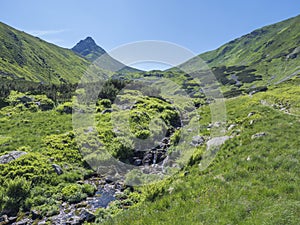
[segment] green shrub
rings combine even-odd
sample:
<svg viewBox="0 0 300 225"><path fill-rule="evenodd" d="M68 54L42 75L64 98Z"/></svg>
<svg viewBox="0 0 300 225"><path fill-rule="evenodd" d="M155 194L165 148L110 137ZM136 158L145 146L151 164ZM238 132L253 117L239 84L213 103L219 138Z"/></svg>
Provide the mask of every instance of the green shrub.
<svg viewBox="0 0 300 225"><path fill-rule="evenodd" d="M45 95L32 95L27 93L23 93L16 91L11 91L9 97L7 98L7 102L11 105L21 110L25 110L26 108L33 112L36 112L39 108L43 111L45 111L50 110L54 108L54 102Z"/></svg>
<svg viewBox="0 0 300 225"><path fill-rule="evenodd" d="M130 139L123 137L118 137L114 139L113 138L112 143L109 144L108 149L110 149L112 155L117 158L121 160L125 160L131 158L134 152L134 147L133 143Z"/></svg>
<svg viewBox="0 0 300 225"><path fill-rule="evenodd" d="M18 177L13 180L8 180L5 184L6 188L5 193L5 198L4 209L8 214L12 214L14 215L18 212L20 208L24 207L24 203L26 199L29 195L31 186L31 183L26 180L26 179L22 177Z"/></svg>
<svg viewBox="0 0 300 225"><path fill-rule="evenodd" d="M101 106L105 108L111 108L111 101L108 99L102 99L98 101L97 105Z"/></svg>
<svg viewBox="0 0 300 225"><path fill-rule="evenodd" d="M67 114L72 114L72 110L73 104L72 102L66 102L62 104L60 104L60 105L56 107L56 111L62 114L64 113Z"/></svg>
<svg viewBox="0 0 300 225"><path fill-rule="evenodd" d="M68 185L62 189L62 196L64 201L67 201L71 203L75 203L79 202L87 197L87 194L83 193L83 191L81 185L77 184L70 184Z"/></svg>
<svg viewBox="0 0 300 225"><path fill-rule="evenodd" d="M93 185L89 184L83 184L82 187L82 191L89 196L91 196L95 193L96 189L97 188Z"/></svg>

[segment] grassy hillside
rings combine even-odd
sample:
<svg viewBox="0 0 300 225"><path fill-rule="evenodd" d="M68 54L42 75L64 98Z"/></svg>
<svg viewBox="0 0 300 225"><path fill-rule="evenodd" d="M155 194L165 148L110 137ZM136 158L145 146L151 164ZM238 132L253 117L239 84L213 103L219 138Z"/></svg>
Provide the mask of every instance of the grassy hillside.
<svg viewBox="0 0 300 225"><path fill-rule="evenodd" d="M107 224L278 224L300 224L299 159L300 103L299 46L300 16L262 28L229 43L216 50L200 55L210 66L226 97L235 97L225 99L227 121L218 121L224 118L221 112L215 110L218 83L208 75L208 70L197 71L191 75L173 68L167 71L156 71L133 73L109 73L93 66L90 70L106 77L123 78L84 84L75 93L76 83L92 63L69 50L61 48L14 29L4 24L0 24L0 208L0 222L8 225L5 214L13 220L28 220L30 224L44 223L49 224L76 224L79 216L85 221ZM207 169L201 170L206 162L206 145L216 133L230 139L224 143ZM111 164L112 156L122 162L141 168L128 172ZM111 190L115 195L107 203L108 207L93 208L92 204L109 197ZM182 65L194 70L199 58L195 58ZM99 86L103 86L94 102L89 98ZM161 174L165 170L172 177L163 180ZM211 93L204 92L207 87L211 88ZM152 184L150 178L155 180L160 182ZM15 151L21 156L14 158ZM107 57L108 62L117 65ZM142 186L130 186L138 183ZM97 175L92 169L97 169Z"/></svg>
<svg viewBox="0 0 300 225"><path fill-rule="evenodd" d="M57 84L66 82L71 83L78 82L88 67L91 63L87 60L79 56L72 51L46 42L38 38L17 30L0 22L0 78L12 80L23 79L38 82L51 83L55 83ZM99 70L99 74L104 74L104 71Z"/></svg>
<svg viewBox="0 0 300 225"><path fill-rule="evenodd" d="M187 62L181 66L192 69L196 67L200 57L202 59L212 68L217 77L220 74L232 82L225 83L232 88L237 86L244 85L244 87L249 87L255 85L264 85L273 84L281 81L287 77L291 77L300 73L300 16L298 16L287 20L255 30L248 34L234 40L226 44L215 50L201 54ZM240 84L233 81L236 79L242 83ZM229 67L241 67L233 69ZM245 77L251 78L245 81Z"/></svg>
<svg viewBox="0 0 300 225"><path fill-rule="evenodd" d="M259 93L253 96L243 96L226 101L228 121L226 134L232 136L221 148L212 164L204 171L198 170L202 160L200 147L186 168L170 179L154 186L145 187L144 192L146 196L146 201L139 204L133 208L114 217L105 224L208 224L299 224L300 202L300 193L298 188L300 184L299 174L300 168L299 142L300 92L300 79L299 77L282 84L266 93ZM199 112L202 117L201 124L207 124L202 127L201 134L205 134L209 120L209 108L201 107Z"/></svg>

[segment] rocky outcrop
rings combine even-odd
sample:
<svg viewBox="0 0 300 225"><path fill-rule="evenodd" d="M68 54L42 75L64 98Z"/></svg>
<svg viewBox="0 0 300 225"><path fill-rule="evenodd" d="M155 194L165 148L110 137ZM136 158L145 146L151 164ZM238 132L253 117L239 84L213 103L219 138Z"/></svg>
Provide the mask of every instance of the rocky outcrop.
<svg viewBox="0 0 300 225"><path fill-rule="evenodd" d="M23 155L27 154L26 152L20 151L13 151L9 153L1 156L0 159L0 164L6 164L12 161L17 159Z"/></svg>

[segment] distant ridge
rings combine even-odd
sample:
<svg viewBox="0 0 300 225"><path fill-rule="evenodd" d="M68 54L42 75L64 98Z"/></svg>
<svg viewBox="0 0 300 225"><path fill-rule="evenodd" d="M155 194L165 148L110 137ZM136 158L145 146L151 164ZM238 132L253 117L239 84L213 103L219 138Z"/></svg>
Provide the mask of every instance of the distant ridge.
<svg viewBox="0 0 300 225"><path fill-rule="evenodd" d="M235 83L230 79L230 75L238 76L236 78L243 82L243 80L252 80L251 76L254 75L261 77L257 83L266 84L273 84L300 72L300 14L298 16L270 25L260 28L227 43L215 50L203 53L193 58L180 66L192 69L197 67L199 63L199 59L204 60L212 69L217 67L217 75L227 76L229 83ZM231 72L237 68L228 68L230 67L239 67L237 73Z"/></svg>
<svg viewBox="0 0 300 225"><path fill-rule="evenodd" d="M140 72L142 71L131 67L129 67L116 60L107 54L105 50L96 44L96 43L91 37L87 37L84 39L79 41L71 50L77 54L85 58L91 62L93 62L102 56L101 62L99 62L103 65L99 65L105 69L115 72L127 73L128 72Z"/></svg>

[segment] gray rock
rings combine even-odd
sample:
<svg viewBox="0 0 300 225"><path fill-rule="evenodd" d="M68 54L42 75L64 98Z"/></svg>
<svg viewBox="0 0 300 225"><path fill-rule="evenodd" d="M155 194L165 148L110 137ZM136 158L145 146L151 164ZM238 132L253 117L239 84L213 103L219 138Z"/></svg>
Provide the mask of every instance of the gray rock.
<svg viewBox="0 0 300 225"><path fill-rule="evenodd" d="M17 159L23 155L27 154L26 152L20 151L13 151L9 153L1 156L0 159L0 164L6 164L12 161Z"/></svg>
<svg viewBox="0 0 300 225"><path fill-rule="evenodd" d="M0 224L5 224L9 222L8 217L7 215L4 215L0 217Z"/></svg>
<svg viewBox="0 0 300 225"><path fill-rule="evenodd" d="M9 217L8 220L9 220L9 224L16 222L17 218L17 216L13 217Z"/></svg>
<svg viewBox="0 0 300 225"><path fill-rule="evenodd" d="M12 224L14 225L28 225L32 224L32 220L28 219L30 218L26 218L22 220L15 223Z"/></svg>
<svg viewBox="0 0 300 225"><path fill-rule="evenodd" d="M136 159L134 162L135 167L136 166L140 166L142 164L142 160L140 159Z"/></svg>
<svg viewBox="0 0 300 225"><path fill-rule="evenodd" d="M63 170L62 169L59 165L55 164L52 164L52 168L53 167L55 172L59 175L63 174Z"/></svg>
<svg viewBox="0 0 300 225"><path fill-rule="evenodd" d="M96 218L94 214L89 211L85 209L83 209L80 214L80 217L81 221L94 222Z"/></svg>
<svg viewBox="0 0 300 225"><path fill-rule="evenodd" d="M231 124L228 128L228 130L232 130L236 125L235 124Z"/></svg>
<svg viewBox="0 0 300 225"><path fill-rule="evenodd" d="M254 139L262 137L268 135L264 132L261 132L257 133L251 136L251 139Z"/></svg>
<svg viewBox="0 0 300 225"><path fill-rule="evenodd" d="M255 114L255 112L251 112L246 116L249 117L250 117Z"/></svg>

